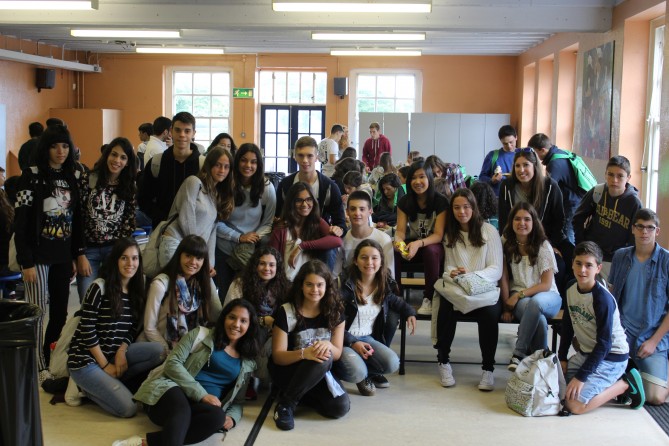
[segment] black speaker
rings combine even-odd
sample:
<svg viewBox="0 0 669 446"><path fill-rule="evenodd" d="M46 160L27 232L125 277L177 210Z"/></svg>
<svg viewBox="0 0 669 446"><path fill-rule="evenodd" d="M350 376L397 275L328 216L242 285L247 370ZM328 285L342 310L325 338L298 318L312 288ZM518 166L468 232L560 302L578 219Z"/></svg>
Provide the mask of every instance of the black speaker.
<svg viewBox="0 0 669 446"><path fill-rule="evenodd" d="M334 94L341 97L346 96L348 93L348 81L347 77L335 77L334 80Z"/></svg>
<svg viewBox="0 0 669 446"><path fill-rule="evenodd" d="M55 86L56 73L54 69L46 69L36 68L36 85L38 92L42 89L53 89Z"/></svg>

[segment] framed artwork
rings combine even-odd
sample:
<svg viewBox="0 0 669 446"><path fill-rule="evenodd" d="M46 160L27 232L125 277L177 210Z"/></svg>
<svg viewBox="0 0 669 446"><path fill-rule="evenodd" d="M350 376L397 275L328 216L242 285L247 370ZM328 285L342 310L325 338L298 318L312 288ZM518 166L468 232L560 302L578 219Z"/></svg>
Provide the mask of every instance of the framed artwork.
<svg viewBox="0 0 669 446"><path fill-rule="evenodd" d="M613 76L614 50L614 42L610 42L584 53L581 121L580 148L583 156L603 160L608 160L610 156Z"/></svg>

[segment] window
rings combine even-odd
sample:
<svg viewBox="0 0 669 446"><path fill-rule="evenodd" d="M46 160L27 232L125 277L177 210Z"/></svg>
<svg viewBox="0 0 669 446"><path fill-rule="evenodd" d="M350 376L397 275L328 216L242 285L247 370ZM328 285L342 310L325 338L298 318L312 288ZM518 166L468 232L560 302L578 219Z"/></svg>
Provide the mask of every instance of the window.
<svg viewBox="0 0 669 446"><path fill-rule="evenodd" d="M168 78L171 82L169 87L171 102L167 108L172 111L170 117L179 112L184 111L191 113L196 119L196 133L195 137L197 142L207 147L217 134L225 132L230 134L231 124L231 77L230 72L204 68L206 69L172 69L171 74Z"/></svg>
<svg viewBox="0 0 669 446"><path fill-rule="evenodd" d="M651 21L651 46L649 66L649 77L648 90L649 102L646 123L642 172L644 186L643 191L643 201L645 206L657 210L657 195L659 174L660 128L661 111L660 106L662 91L662 77L664 34L664 17Z"/></svg>
<svg viewBox="0 0 669 446"><path fill-rule="evenodd" d="M421 73L416 71L396 72L386 72L378 71L372 72L359 71L352 76L355 84L352 89L352 100L355 104L354 115L349 117L349 122L353 123L349 136L354 139L358 134L359 125L358 121L359 113L364 112L375 112L386 113L395 112L412 113L420 111L422 107L421 101L422 79ZM362 142L356 142L356 145L361 146Z"/></svg>
<svg viewBox="0 0 669 446"><path fill-rule="evenodd" d="M266 71L264 70L259 72L259 102L263 104L326 104L327 76L326 72L298 71Z"/></svg>

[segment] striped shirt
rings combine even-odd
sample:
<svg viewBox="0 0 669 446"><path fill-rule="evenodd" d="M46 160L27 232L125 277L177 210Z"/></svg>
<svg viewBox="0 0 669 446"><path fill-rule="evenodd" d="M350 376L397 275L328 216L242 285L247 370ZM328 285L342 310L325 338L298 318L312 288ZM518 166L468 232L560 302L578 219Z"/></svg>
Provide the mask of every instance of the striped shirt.
<svg viewBox="0 0 669 446"><path fill-rule="evenodd" d="M68 368L74 370L80 369L96 362L89 349L99 345L107 360L113 360L118 348L125 342L128 346L132 342L137 326L137 322L133 321L128 294L122 293L123 310L118 318L112 318L110 301L102 292L98 284L94 283L89 287L83 303L81 319L72 339L69 351Z"/></svg>

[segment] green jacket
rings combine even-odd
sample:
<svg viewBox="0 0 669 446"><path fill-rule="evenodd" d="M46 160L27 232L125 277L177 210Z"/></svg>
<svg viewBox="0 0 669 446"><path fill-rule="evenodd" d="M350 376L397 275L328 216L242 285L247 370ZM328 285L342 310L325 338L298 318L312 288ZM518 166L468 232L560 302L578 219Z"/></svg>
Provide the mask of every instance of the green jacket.
<svg viewBox="0 0 669 446"><path fill-rule="evenodd" d="M207 395L207 391L196 381L195 377L209 360L214 347L213 340L213 330L210 330L203 340L200 346L194 346L199 330L192 330L183 337L167 358L162 369L153 371L134 396L136 400L148 405L155 405L165 392L175 386L179 386L190 400L197 402ZM255 360L242 359L241 369L233 389L228 393L226 401L222 401L222 410L235 421L235 425L240 421L242 414L242 405L245 400L246 389L251 374L256 368Z"/></svg>

